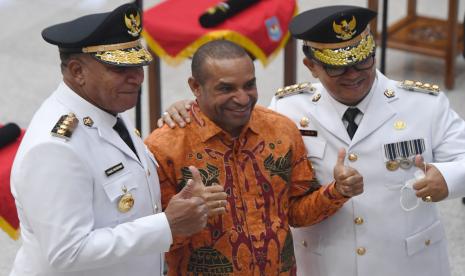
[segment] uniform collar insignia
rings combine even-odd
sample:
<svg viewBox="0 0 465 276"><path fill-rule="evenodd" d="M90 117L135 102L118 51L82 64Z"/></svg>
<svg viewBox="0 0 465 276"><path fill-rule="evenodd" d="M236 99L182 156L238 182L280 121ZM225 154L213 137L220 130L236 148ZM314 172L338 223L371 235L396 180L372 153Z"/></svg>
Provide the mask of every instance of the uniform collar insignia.
<svg viewBox="0 0 465 276"><path fill-rule="evenodd" d="M92 117L87 116L83 118L83 122L85 126L90 127L92 127L94 123L92 119L90 118Z"/></svg>
<svg viewBox="0 0 465 276"><path fill-rule="evenodd" d="M300 121L300 126L303 127L307 127L309 124L309 118L307 117L302 117Z"/></svg>
<svg viewBox="0 0 465 276"><path fill-rule="evenodd" d="M395 95L395 91L389 88L388 88L384 91L384 95L388 98L393 98Z"/></svg>
<svg viewBox="0 0 465 276"><path fill-rule="evenodd" d="M322 94L318 93L314 95L312 99L313 102L318 102L320 100L321 96L321 95Z"/></svg>

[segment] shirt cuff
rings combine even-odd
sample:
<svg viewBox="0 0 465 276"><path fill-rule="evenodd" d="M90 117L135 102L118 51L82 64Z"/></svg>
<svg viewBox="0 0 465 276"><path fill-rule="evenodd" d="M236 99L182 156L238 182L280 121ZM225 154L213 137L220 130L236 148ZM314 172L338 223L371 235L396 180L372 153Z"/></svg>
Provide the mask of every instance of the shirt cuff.
<svg viewBox="0 0 465 276"><path fill-rule="evenodd" d="M454 162L434 163L429 163L434 166L439 170L446 182L447 187L449 193L447 199L451 199L465 196L465 185L463 185L463 180L465 177L465 161L458 161Z"/></svg>
<svg viewBox="0 0 465 276"><path fill-rule="evenodd" d="M348 197L346 197L340 193L338 193L340 192L336 189L335 184L337 182L333 181L325 187L325 189L323 193L328 199L333 200L348 199Z"/></svg>

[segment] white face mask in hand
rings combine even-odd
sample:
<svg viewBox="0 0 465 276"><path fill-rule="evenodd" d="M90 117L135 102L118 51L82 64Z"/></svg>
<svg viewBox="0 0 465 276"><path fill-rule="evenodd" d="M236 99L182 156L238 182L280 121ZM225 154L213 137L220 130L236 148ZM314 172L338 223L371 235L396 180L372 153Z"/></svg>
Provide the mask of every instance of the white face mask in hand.
<svg viewBox="0 0 465 276"><path fill-rule="evenodd" d="M407 180L404 186L401 188L400 193L401 193L400 198L400 202L401 208L405 211L411 211L418 207L420 203L421 199L416 196L415 191L412 186L419 180L425 177L425 172L419 169L417 170L416 170L414 174L414 178ZM416 202L413 204L408 204L408 203Z"/></svg>

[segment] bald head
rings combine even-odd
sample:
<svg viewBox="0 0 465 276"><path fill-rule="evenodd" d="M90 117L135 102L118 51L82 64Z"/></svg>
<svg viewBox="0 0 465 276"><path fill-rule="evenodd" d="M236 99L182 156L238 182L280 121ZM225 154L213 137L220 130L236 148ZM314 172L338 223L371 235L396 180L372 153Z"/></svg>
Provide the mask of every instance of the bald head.
<svg viewBox="0 0 465 276"><path fill-rule="evenodd" d="M198 49L194 55L192 59L191 67L192 75L200 84L204 84L205 80L207 79L208 73L203 66L207 60L212 59L231 59L240 58L248 55L248 53L241 47L236 44L226 40L216 40L205 44Z"/></svg>

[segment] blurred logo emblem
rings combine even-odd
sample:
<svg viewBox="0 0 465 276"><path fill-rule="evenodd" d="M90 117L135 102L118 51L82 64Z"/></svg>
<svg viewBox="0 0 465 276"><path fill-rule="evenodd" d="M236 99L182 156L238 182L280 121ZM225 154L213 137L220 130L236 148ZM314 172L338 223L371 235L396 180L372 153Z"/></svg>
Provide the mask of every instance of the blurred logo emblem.
<svg viewBox="0 0 465 276"><path fill-rule="evenodd" d="M278 18L275 16L273 16L265 20L265 24L267 29L268 35L271 40L275 42L280 40L282 36L282 33Z"/></svg>

